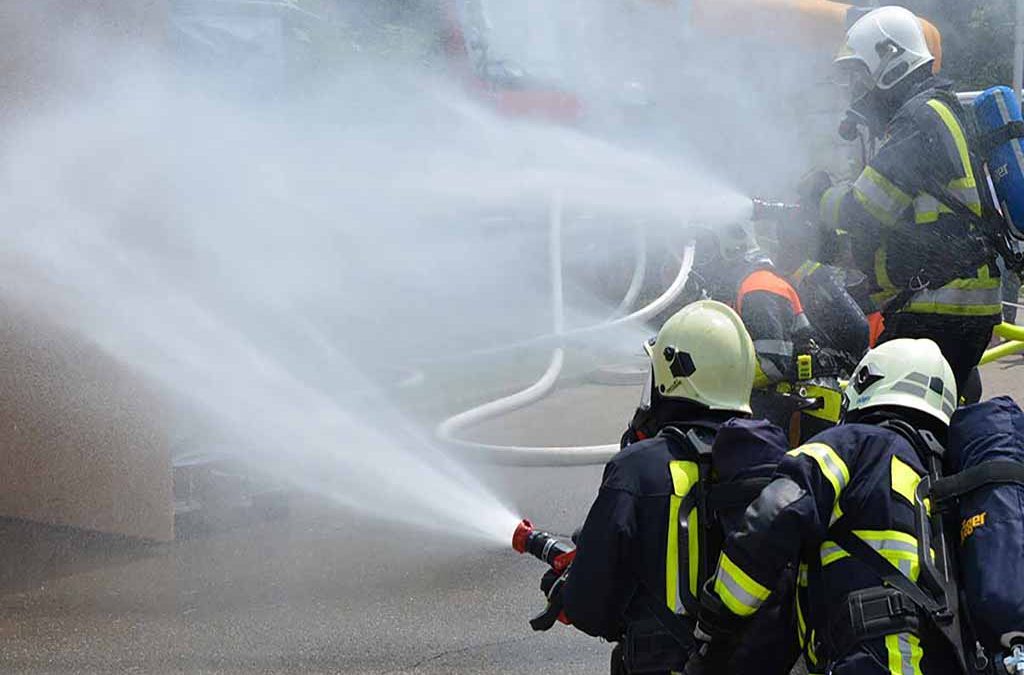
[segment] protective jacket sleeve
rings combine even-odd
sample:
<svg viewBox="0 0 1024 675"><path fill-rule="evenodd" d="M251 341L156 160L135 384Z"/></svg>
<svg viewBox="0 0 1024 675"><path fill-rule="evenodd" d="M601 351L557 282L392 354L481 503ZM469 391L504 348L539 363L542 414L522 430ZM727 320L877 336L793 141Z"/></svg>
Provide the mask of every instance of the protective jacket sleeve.
<svg viewBox="0 0 1024 675"><path fill-rule="evenodd" d="M752 339L757 357L756 387L761 387L778 382L793 379L795 342L800 332L809 328L799 297L791 285L773 272L759 269L747 277L741 284L736 305L739 313Z"/></svg>
<svg viewBox="0 0 1024 675"><path fill-rule="evenodd" d="M623 615L635 588L636 572L628 567L636 530L635 521L635 496L628 491L613 485L614 477L609 475L618 469L613 463L606 468L603 484L578 536L576 555L563 591L564 613L574 626L585 633L611 641L618 640L624 632Z"/></svg>
<svg viewBox="0 0 1024 675"><path fill-rule="evenodd" d="M799 558L801 541L823 539L834 514L840 513L838 503L842 488L850 481L847 465L836 451L828 445L816 442L807 444L789 452L780 464L774 479L745 513L742 528L730 535L724 544L712 591L732 613L742 617L752 616L770 596L787 564Z"/></svg>

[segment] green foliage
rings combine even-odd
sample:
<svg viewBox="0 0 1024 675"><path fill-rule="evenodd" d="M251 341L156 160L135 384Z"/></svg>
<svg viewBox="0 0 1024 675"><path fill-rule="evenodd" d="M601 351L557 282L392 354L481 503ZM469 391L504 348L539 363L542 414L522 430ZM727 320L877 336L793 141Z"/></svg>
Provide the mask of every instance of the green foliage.
<svg viewBox="0 0 1024 675"><path fill-rule="evenodd" d="M943 35L943 75L955 82L958 90L977 90L1000 84L1011 84L1013 65L1015 10L1016 0L908 0L896 3L907 7L935 24Z"/></svg>

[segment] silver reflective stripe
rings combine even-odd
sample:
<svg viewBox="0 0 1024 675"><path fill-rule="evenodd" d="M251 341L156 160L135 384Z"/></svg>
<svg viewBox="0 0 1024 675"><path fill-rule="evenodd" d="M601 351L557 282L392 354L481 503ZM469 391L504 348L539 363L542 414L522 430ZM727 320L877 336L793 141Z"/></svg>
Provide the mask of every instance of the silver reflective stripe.
<svg viewBox="0 0 1024 675"><path fill-rule="evenodd" d="M965 289L959 288L942 288L935 290L927 290L920 291L914 295L910 303L912 305L920 303L932 303L940 305L971 306L978 306L1001 305L1001 291L999 287L994 288Z"/></svg>
<svg viewBox="0 0 1024 675"><path fill-rule="evenodd" d="M829 541L823 544L820 553L822 561L827 559L834 555L839 555L845 551L836 543Z"/></svg>
<svg viewBox="0 0 1024 675"><path fill-rule="evenodd" d="M767 339L753 341L756 352L760 354L766 354L782 356L787 358L791 356L793 352L793 344L791 341Z"/></svg>
<svg viewBox="0 0 1024 675"><path fill-rule="evenodd" d="M886 224L894 224L898 218L912 201L910 197L896 187L886 178L876 170L869 166L863 171L854 184L854 194L870 214Z"/></svg>
<svg viewBox="0 0 1024 675"><path fill-rule="evenodd" d="M926 375L922 373L918 372L913 372L909 374L903 379L913 382L916 382L924 386L928 385L931 379Z"/></svg>
<svg viewBox="0 0 1024 675"><path fill-rule="evenodd" d="M881 552L883 550L898 551L910 553L917 555L917 545L911 543L893 539L871 540L859 536L863 541L876 550Z"/></svg>
<svg viewBox="0 0 1024 675"><path fill-rule="evenodd" d="M885 552L898 553L908 553L917 556L917 544L895 539L883 539L879 540L869 539L855 533L857 537L884 556ZM843 548L834 542L828 540L821 546L820 557L823 563L830 558L846 552ZM900 559L892 563L908 578L912 578L913 572L913 561ZM829 560L830 563L836 560Z"/></svg>
<svg viewBox="0 0 1024 675"><path fill-rule="evenodd" d="M847 483L846 475L842 468L835 463L832 457L829 453L822 453L820 456L826 465L827 465L830 472L837 481L839 485L840 492L846 487ZM838 501L839 496L837 493L836 500Z"/></svg>
<svg viewBox="0 0 1024 675"><path fill-rule="evenodd" d="M951 407L955 407L956 403L956 397L953 391L945 387L943 391L944 404L948 405Z"/></svg>
<svg viewBox="0 0 1024 675"><path fill-rule="evenodd" d="M758 359L762 372L771 380L776 381L782 379L784 376L783 372L772 362L770 358L765 357Z"/></svg>
<svg viewBox="0 0 1024 675"><path fill-rule="evenodd" d="M792 328L794 332L796 332L805 329L810 328L810 323L805 314L806 313L800 313L794 319Z"/></svg>
<svg viewBox="0 0 1024 675"><path fill-rule="evenodd" d="M927 394L928 390L926 387L905 381L900 381L893 385L891 389L893 391L906 393L923 398Z"/></svg>
<svg viewBox="0 0 1024 675"><path fill-rule="evenodd" d="M839 227L839 222L840 208L842 201L850 191L851 186L847 185L845 186L836 186L830 189L825 192L819 205L819 212L822 220L828 225L832 227Z"/></svg>
<svg viewBox="0 0 1024 675"><path fill-rule="evenodd" d="M913 664L913 649L909 639L909 634L905 633L900 633L897 639L898 649L900 656L900 666L902 675L915 675Z"/></svg>
<svg viewBox="0 0 1024 675"><path fill-rule="evenodd" d="M976 207L980 205L980 201L976 186L972 186L970 187L950 187L949 190L960 202L969 207Z"/></svg>
<svg viewBox="0 0 1024 675"><path fill-rule="evenodd" d="M754 611L765 601L744 590L735 579L720 565L717 577L717 582L721 583L727 588L734 598L746 607Z"/></svg>

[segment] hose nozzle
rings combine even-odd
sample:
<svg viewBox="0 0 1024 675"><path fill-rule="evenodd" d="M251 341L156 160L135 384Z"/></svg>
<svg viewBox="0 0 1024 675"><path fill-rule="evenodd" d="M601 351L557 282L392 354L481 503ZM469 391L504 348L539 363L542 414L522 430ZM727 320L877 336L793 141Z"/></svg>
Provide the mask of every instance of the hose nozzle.
<svg viewBox="0 0 1024 675"><path fill-rule="evenodd" d="M772 201L755 197L751 199L753 206L753 211L751 219L755 221L776 220L784 218L799 211L800 207L799 205L776 201Z"/></svg>
<svg viewBox="0 0 1024 675"><path fill-rule="evenodd" d="M515 529L512 540L512 548L519 553L528 553L544 562L559 572L563 571L573 559L575 552L575 548L571 543L563 541L554 535L542 531L536 530L529 520L524 519Z"/></svg>

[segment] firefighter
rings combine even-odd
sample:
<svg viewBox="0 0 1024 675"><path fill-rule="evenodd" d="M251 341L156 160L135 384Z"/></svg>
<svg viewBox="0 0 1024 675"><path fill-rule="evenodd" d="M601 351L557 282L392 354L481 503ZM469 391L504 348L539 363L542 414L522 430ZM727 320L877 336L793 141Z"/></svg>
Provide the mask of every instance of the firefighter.
<svg viewBox="0 0 1024 675"><path fill-rule="evenodd" d="M703 235L698 244L700 263L695 272L705 290L712 298L727 303L739 313L753 341L757 355L757 367L751 403L755 417L765 418L788 430L792 445L838 422L841 405L838 378L845 375L843 364L851 360L837 352L808 319L803 299L791 280L781 274L766 253L759 246L751 223L731 225ZM808 293L815 286L808 281L809 269L798 266L791 272ZM824 315L831 311L815 299L815 307ZM854 364L864 349L852 357Z"/></svg>
<svg viewBox="0 0 1024 675"><path fill-rule="evenodd" d="M718 672L717 664L729 652L734 636L770 599L780 574L788 563L800 559L800 590L806 589L807 604L801 608L800 624L806 627L805 642L812 672L830 672L836 675L865 674L926 675L956 672L956 651L916 607L909 595L898 589L899 578L917 583L922 570L917 545L923 526L915 516L915 489L933 458L926 457L919 442L927 432L944 442L957 397L954 375L937 346L927 339L894 339L868 353L856 369L846 392L850 407L843 424L819 434L811 442L793 450L781 461L772 482L746 511L743 527L731 534L724 545L714 580L704 587L696 637L704 643L685 671L691 675Z"/></svg>
<svg viewBox="0 0 1024 675"><path fill-rule="evenodd" d="M665 323L651 347L654 425L647 428L653 437L630 444L607 464L598 495L578 535L575 560L561 578L549 573L542 584L550 600L562 602L563 620L588 634L621 643L613 653L613 672L667 673L682 670L690 650L699 589L714 567L720 543L722 523L736 527L744 509L768 480L787 447L782 431L764 420L729 419L750 415L749 398L755 369L753 345L738 316L724 304L700 300L683 308ZM757 650L772 649L762 662L764 673L786 675L798 655L792 609L792 579L782 580L778 590L779 602L766 611L765 623L751 634ZM719 477L712 491L712 471Z"/></svg>
<svg viewBox="0 0 1024 675"><path fill-rule="evenodd" d="M978 364L1000 315L1000 279L992 249L972 222L983 211L962 110L948 83L931 75L932 57L917 17L901 7L884 7L866 13L852 25L835 62L841 80L849 86L852 103L839 132L850 139L863 127L881 144L855 182L831 187L820 196L821 217L831 230L848 234L855 266L871 279L872 297L883 311L884 327L878 342L899 338L929 338L936 343L951 366L962 392L972 368Z"/></svg>

